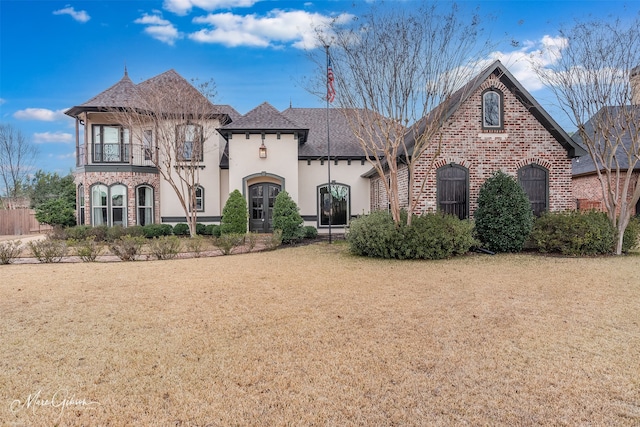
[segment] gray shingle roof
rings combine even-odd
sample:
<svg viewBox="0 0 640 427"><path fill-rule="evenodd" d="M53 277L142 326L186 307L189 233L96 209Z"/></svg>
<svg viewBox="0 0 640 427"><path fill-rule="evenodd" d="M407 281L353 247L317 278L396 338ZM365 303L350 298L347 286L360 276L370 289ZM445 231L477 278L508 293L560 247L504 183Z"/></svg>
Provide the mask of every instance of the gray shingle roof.
<svg viewBox="0 0 640 427"><path fill-rule="evenodd" d="M323 108L288 108L281 113L290 120L309 130L306 142L299 147L299 158L309 159L327 157L327 110ZM328 111L330 145L331 149L331 157L364 158L363 151L355 138L347 120L344 110L331 107Z"/></svg>
<svg viewBox="0 0 640 427"><path fill-rule="evenodd" d="M241 131L256 131L265 130L277 131L287 130L296 131L306 129L293 122L267 102L264 102L243 116L226 125L221 128L223 130L232 131L236 130Z"/></svg>
<svg viewBox="0 0 640 427"><path fill-rule="evenodd" d="M640 122L640 105L632 106L614 106L606 107L601 110L585 124L585 131L592 136L594 132L593 120L597 120L598 115L605 114L617 122L615 134L622 134L622 146L618 148L616 158L619 163L622 170L626 170L629 166L627 156L624 152L624 147L628 148L632 145L631 128L635 128L637 132L637 127ZM588 175L596 172L596 168L595 164L589 155L587 155L573 160L572 167L572 172L573 176ZM626 113L621 112L624 109L634 109L632 112L636 117L635 123L629 125L626 119L630 116ZM584 147L584 143L579 133L576 133L573 138L576 143ZM634 170L640 170L640 165L636 165ZM623 133L621 127L626 130Z"/></svg>
<svg viewBox="0 0 640 427"><path fill-rule="evenodd" d="M75 118L81 113L87 111L98 111L113 108L139 108L142 104L140 96L145 90L162 90L172 93L175 98L194 100L201 99L205 108L213 115L228 115L230 119L240 117L239 113L229 106L225 105L218 106L213 104L185 79L172 69L142 82L137 85L132 82L125 68L125 74L119 82L82 104L73 107L64 113Z"/></svg>

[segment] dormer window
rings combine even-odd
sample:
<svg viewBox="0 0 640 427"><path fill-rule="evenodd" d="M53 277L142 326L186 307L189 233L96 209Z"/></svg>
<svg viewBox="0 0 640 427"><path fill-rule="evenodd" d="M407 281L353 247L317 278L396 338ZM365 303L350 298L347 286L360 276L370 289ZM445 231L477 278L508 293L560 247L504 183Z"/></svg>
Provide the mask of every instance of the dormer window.
<svg viewBox="0 0 640 427"><path fill-rule="evenodd" d="M497 90L492 88L483 92L482 97L482 128L485 130L498 130L503 129L503 94Z"/></svg>

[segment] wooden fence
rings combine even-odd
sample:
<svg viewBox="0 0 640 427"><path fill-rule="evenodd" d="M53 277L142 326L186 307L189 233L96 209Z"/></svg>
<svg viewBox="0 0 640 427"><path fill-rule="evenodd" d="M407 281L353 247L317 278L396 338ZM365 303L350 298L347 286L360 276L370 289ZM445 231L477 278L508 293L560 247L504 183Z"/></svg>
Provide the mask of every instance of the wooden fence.
<svg viewBox="0 0 640 427"><path fill-rule="evenodd" d="M35 217L35 211L31 209L0 209L0 235L23 235L43 233L44 232L52 229L52 227L38 222Z"/></svg>

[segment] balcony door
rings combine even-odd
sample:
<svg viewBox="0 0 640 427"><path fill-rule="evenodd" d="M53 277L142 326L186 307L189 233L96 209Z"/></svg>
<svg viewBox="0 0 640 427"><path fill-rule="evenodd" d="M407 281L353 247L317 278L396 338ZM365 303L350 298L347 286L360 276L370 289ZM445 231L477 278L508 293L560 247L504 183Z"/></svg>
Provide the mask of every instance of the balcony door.
<svg viewBox="0 0 640 427"><path fill-rule="evenodd" d="M272 183L257 183L249 187L249 208L250 212L249 229L251 232L268 233L273 231L272 222L273 207L275 203L275 199L281 190L281 185Z"/></svg>

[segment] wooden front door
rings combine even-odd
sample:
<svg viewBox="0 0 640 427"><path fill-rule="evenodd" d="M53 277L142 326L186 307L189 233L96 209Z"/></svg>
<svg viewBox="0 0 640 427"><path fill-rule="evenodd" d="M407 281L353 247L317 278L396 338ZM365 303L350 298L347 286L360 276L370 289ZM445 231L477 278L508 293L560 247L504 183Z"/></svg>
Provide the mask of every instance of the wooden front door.
<svg viewBox="0 0 640 427"><path fill-rule="evenodd" d="M250 211L249 230L252 232L265 233L272 232L272 216L275 199L281 190L281 185L270 183L259 183L249 186L249 203Z"/></svg>

